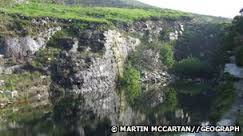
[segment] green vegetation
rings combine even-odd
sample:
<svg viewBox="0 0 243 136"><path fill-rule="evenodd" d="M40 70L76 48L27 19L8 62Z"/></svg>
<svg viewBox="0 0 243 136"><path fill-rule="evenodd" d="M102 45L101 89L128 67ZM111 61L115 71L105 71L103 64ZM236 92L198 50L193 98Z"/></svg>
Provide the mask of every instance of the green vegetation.
<svg viewBox="0 0 243 136"><path fill-rule="evenodd" d="M198 83L197 83L190 81L177 81L174 83L170 85L174 88L175 88L175 89L178 93L187 94L192 96L195 95L202 93L204 91L210 90L208 89L212 87L210 84Z"/></svg>
<svg viewBox="0 0 243 136"><path fill-rule="evenodd" d="M130 55L129 54L129 59L128 59L132 64L135 67L139 70L143 70L145 69L151 71L152 71L155 69L160 69L163 67L165 67L170 68L174 63L175 62L174 57L173 42L165 42L159 41L151 43L147 43L146 41L143 41L140 46L138 46L134 52ZM155 57L157 60L157 56L159 62L155 62L154 60Z"/></svg>
<svg viewBox="0 0 243 136"><path fill-rule="evenodd" d="M242 42L243 28L243 17L239 16L236 16L232 22L232 24L227 26L226 25L226 30L227 30L223 36L222 44L224 45L223 48L225 52L228 51L233 51L236 58L236 64L239 66L243 66L243 46ZM234 54L229 54L232 55Z"/></svg>
<svg viewBox="0 0 243 136"><path fill-rule="evenodd" d="M217 122L224 113L230 108L234 101L236 95L235 92L234 86L232 81L229 80L223 83L224 84L219 84L219 85L215 87L215 91L216 97L214 101L212 112L210 116L210 120L215 123L216 122Z"/></svg>
<svg viewBox="0 0 243 136"><path fill-rule="evenodd" d="M174 55L176 61L180 61L189 57L198 58L200 61L209 65L211 73L213 73L219 75L220 68L224 65L227 57L226 51L222 49L222 46L225 42L222 41L222 37L226 32L226 28L229 24L230 23L220 24L222 22L220 21L213 23L209 21L210 22L205 22L201 20L201 21L196 23L196 22L191 25L187 25L185 26L185 30L183 33L176 42L175 46L174 47L175 52ZM212 77L212 75L209 76Z"/></svg>
<svg viewBox="0 0 243 136"><path fill-rule="evenodd" d="M8 34L7 32L9 31L9 25L13 24L11 23L10 22L14 21L8 16L6 16L2 14L0 14L0 36Z"/></svg>
<svg viewBox="0 0 243 136"><path fill-rule="evenodd" d="M33 108L26 106L26 108L24 108L15 113L12 112L12 109L7 109L9 110L5 113L9 112L10 115L6 116L3 117L6 119L10 122L10 121L14 123L15 122L19 123L22 127L20 128L9 129L3 130L1 132L1 136L16 136L16 131L17 133L17 135L22 136L26 135L26 132L28 132L28 135L37 135L41 133L43 134L43 133L49 136L60 136L65 135L66 131L66 128L64 128L63 124L54 124L54 121L47 119L51 117L50 112L51 109L47 106L45 107ZM10 118L11 120L7 119ZM1 123L0 125L1 127Z"/></svg>
<svg viewBox="0 0 243 136"><path fill-rule="evenodd" d="M77 119L81 117L78 116L74 114L78 114L76 113L81 112L80 109L77 108L77 105L82 106L83 106L83 101L78 100L77 97L83 97L81 96L76 96L75 95L76 99L71 97L62 97L58 99L58 105L55 105L53 108L54 120L58 122L64 122L62 121L66 121L62 119L66 119L66 113L70 113L68 115L73 117L73 118L75 117ZM84 116L87 114L83 113L83 117ZM85 118L84 119L85 121Z"/></svg>
<svg viewBox="0 0 243 136"><path fill-rule="evenodd" d="M178 101L177 100L177 91L176 93L175 89L171 88L169 88L166 93L165 96L165 103L163 103L171 108L169 109L173 109L174 110L177 105Z"/></svg>
<svg viewBox="0 0 243 136"><path fill-rule="evenodd" d="M183 33L176 42L175 47L176 51L175 56L177 61L183 59L193 56L192 57L200 58L198 59L202 60L208 60L212 58L212 54L216 51L218 51L218 46L220 46L220 37L223 32L224 34L224 28L222 25L218 24L207 23L205 24L194 24L187 26L185 26L185 30Z"/></svg>
<svg viewBox="0 0 243 136"><path fill-rule="evenodd" d="M242 30L243 22L243 18L239 16L237 16L237 18L236 16L232 22L232 24L228 25L225 26L226 30L224 34L225 35L222 35L223 38L222 43L224 46L224 50L226 51L230 50L232 51L236 48L240 46L242 46L242 34L243 34Z"/></svg>
<svg viewBox="0 0 243 136"><path fill-rule="evenodd" d="M12 108L8 108L6 109L0 110L0 113L1 117L7 119L8 122L13 122L24 123L22 124L29 122L29 123L34 121L36 119L40 118L47 112L51 110L51 108L52 107L48 106L39 107L35 109L29 105L28 104L26 105L20 105L18 106L19 110L15 112L14 113Z"/></svg>
<svg viewBox="0 0 243 136"><path fill-rule="evenodd" d="M239 66L243 66L243 46L236 49L236 56L235 54L236 60L236 64Z"/></svg>
<svg viewBox="0 0 243 136"><path fill-rule="evenodd" d="M193 14L194 18L193 23L198 24L208 24L208 23L216 25L218 24L222 24L227 23L227 24L231 23L232 20L228 18L220 17L218 17L207 15L194 14L194 16Z"/></svg>
<svg viewBox="0 0 243 136"><path fill-rule="evenodd" d="M48 42L46 48L41 49L36 52L34 57L31 63L31 65L37 68L44 68L50 66L51 62L58 56L62 48L60 45L59 40L64 37L68 37L72 35L76 35L71 32L65 29L60 31L59 31L54 34Z"/></svg>
<svg viewBox="0 0 243 136"><path fill-rule="evenodd" d="M55 33L48 42L47 45L47 47L54 48L55 48L61 49L62 47L61 48L58 42L61 38L67 37L70 37L76 34L73 33L75 32L69 32L72 30L63 29L62 30Z"/></svg>
<svg viewBox="0 0 243 136"><path fill-rule="evenodd" d="M157 116L155 120L155 113L160 116L161 114L161 118L164 118L166 113L170 113L177 109L178 103L177 93L175 89L173 88L157 88L158 86L154 88L149 88L152 89L148 91L141 94L136 100L133 106L133 108L141 112L142 113L146 114L150 121L155 121L152 123L154 123L160 119L157 118ZM163 99L164 97L163 102L159 103L159 102L155 100L159 99L157 97L158 93L162 93L164 94ZM153 103L157 103L158 104L154 107L151 107L151 104L155 104ZM153 98L156 97L156 99Z"/></svg>
<svg viewBox="0 0 243 136"><path fill-rule="evenodd" d="M140 96L141 90L140 76L140 72L136 70L133 66L130 65L132 64L128 64L126 67L124 72L124 76L122 80L122 87L123 85L126 89L126 94L128 98L129 102L133 104L135 99L139 96Z"/></svg>
<svg viewBox="0 0 243 136"><path fill-rule="evenodd" d="M9 14L1 12L1 7L0 10L0 36L9 36L7 35L14 36L19 35L23 36L30 35L34 35L36 36L41 31L47 30L46 29L46 28L50 27L54 27L58 24L53 23L49 23L45 25L39 25L37 28L36 24L32 23L31 20L32 20L31 18L23 17L19 16L19 14Z"/></svg>
<svg viewBox="0 0 243 136"><path fill-rule="evenodd" d="M3 11L10 13L18 13L26 16L39 17L44 17L44 16L57 18L64 19L75 19L80 20L84 22L88 22L103 23L107 24L114 21L128 22L145 18L156 17L176 19L187 16L190 16L190 14L171 10L149 9L146 10L142 9L132 9L120 8L98 7L85 7L71 6L67 6L52 4L32 3L28 3L30 4L22 4L11 7L6 8L2 8Z"/></svg>
<svg viewBox="0 0 243 136"><path fill-rule="evenodd" d="M53 122L46 119L51 115L49 114L53 108L49 105L43 106L39 106L35 108L30 105L30 104L25 103L20 105L16 105L17 108L13 107L8 107L4 109L0 109L0 118L5 120L1 120L0 125L1 128L4 128L10 124L17 124L23 127L19 128L15 128L10 130L9 129L3 130L1 132L1 136L14 136L16 135L16 131L18 131L18 135L26 135L27 129L29 132L27 132L31 135L38 135L38 133L43 132L45 133L48 132L52 134L54 133L53 131L57 129L53 129ZM54 132L56 132L56 133L61 131L59 130ZM29 130L30 128L32 130L30 131Z"/></svg>
<svg viewBox="0 0 243 136"><path fill-rule="evenodd" d="M90 6L97 6L114 7L140 7L144 8L148 7L146 8L152 7L136 0L64 0L66 1L62 0L63 1L67 4L77 5Z"/></svg>
<svg viewBox="0 0 243 136"><path fill-rule="evenodd" d="M235 34L243 35L243 17L241 16L236 16L233 21L232 24L232 31L237 32Z"/></svg>
<svg viewBox="0 0 243 136"><path fill-rule="evenodd" d="M173 72L178 75L182 77L191 77L189 78L198 77L206 77L210 76L211 73L212 75L211 69L209 65L210 64L204 63L206 62L201 62L199 59L191 57L189 57L187 58L182 60L178 62L176 62L172 69Z"/></svg>
<svg viewBox="0 0 243 136"><path fill-rule="evenodd" d="M219 72L226 61L227 55L226 51L224 50L222 46L225 43L221 41L224 34L225 36L225 29L227 28L228 24L213 23L209 21L207 22L195 22L191 25L185 26L185 30L176 42L174 46L174 59L177 61L172 68L172 72L180 76L190 78L212 78L221 73Z"/></svg>
<svg viewBox="0 0 243 136"><path fill-rule="evenodd" d="M5 81L5 85L0 87L0 90L17 90L24 91L29 87L34 86L39 84L41 74L38 72L29 73L31 72L25 72L27 73L14 74L6 75L2 75L0 76L0 80L4 80Z"/></svg>
<svg viewBox="0 0 243 136"><path fill-rule="evenodd" d="M153 6L147 5L145 4L136 0L27 0L33 2L46 3L50 3L70 5L88 6L94 6L111 7L127 7L131 8L133 7L146 8L150 8Z"/></svg>
<svg viewBox="0 0 243 136"><path fill-rule="evenodd" d="M112 28L118 23L126 23L139 20L150 19L166 19L175 20L179 19L190 18L191 14L172 10L151 8L141 9L143 8L129 8L95 7L91 7L71 6L67 6L58 4L54 4L47 1L43 1L39 2L34 0L20 4L15 4L5 0L0 2L0 36L13 35L35 35L49 27L62 26L62 28L70 28L71 32L75 34L79 33L83 29L90 25L95 29L100 30L106 29L108 26ZM57 22L50 20L47 24L36 27L36 24L32 23L34 18L40 19L45 17L49 17L53 19L57 19Z"/></svg>
<svg viewBox="0 0 243 136"><path fill-rule="evenodd" d="M170 67L171 66L174 64L174 59L173 46L169 44L166 44L162 46L160 50L160 54L162 62L166 65Z"/></svg>
<svg viewBox="0 0 243 136"><path fill-rule="evenodd" d="M151 114L153 117L155 112L156 113L162 115L161 117L163 118L165 113L169 113L175 111L178 105L178 101L177 94L176 90L173 88L165 88L164 92L165 94L164 98L165 98L164 102L160 103L159 105L153 108L149 107L151 106L145 108L145 107L143 106L147 104L142 104L141 106L142 110L143 111L148 114ZM146 103L146 101L144 102L144 100L140 100L142 101L145 103ZM149 99L151 99L150 97Z"/></svg>
<svg viewBox="0 0 243 136"><path fill-rule="evenodd" d="M50 65L52 61L56 58L60 51L61 50L57 48L47 47L49 48L41 49L37 52L36 53L36 54L31 63L31 65L37 68L44 68Z"/></svg>

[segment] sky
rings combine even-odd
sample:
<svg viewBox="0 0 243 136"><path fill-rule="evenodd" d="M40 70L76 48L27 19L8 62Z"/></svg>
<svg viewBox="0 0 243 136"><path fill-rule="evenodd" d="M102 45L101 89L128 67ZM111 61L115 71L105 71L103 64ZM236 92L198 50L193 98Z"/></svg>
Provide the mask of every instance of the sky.
<svg viewBox="0 0 243 136"><path fill-rule="evenodd" d="M239 11L242 7L243 9L243 0L138 0L145 3L163 8L166 8L178 10L189 12L202 14L209 15L225 17L232 18L240 13L239 12Z"/></svg>

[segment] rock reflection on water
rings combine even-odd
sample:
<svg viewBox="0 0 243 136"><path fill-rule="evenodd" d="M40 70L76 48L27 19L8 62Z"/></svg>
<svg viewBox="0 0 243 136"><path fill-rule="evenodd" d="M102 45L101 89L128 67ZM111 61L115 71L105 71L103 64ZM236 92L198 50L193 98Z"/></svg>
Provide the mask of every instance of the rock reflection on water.
<svg viewBox="0 0 243 136"><path fill-rule="evenodd" d="M137 125L141 124L146 125L199 125L203 122L208 121L209 112L211 104L211 98L210 93L204 91L191 95L190 95L171 86L167 87L155 86L150 86L150 88L137 100L137 104L130 106L130 112L137 113L137 119L133 119L136 123L132 125ZM71 119L73 117L69 117L69 118L75 122L71 123L70 124L69 120L55 119L58 121L53 121L53 113L47 113L28 122L18 122L13 125L9 125L4 129L3 125L1 125L0 134L2 136L60 136L64 135L71 136L81 136L85 134L87 136L107 136L112 135L110 131L111 122L107 119L101 120L99 119L92 122L85 122L86 125L84 125L76 119ZM176 90L176 97L173 101L166 98L170 90ZM188 136L194 136L194 134L182 134ZM170 136L177 134L162 134ZM126 119L126 116L122 117Z"/></svg>

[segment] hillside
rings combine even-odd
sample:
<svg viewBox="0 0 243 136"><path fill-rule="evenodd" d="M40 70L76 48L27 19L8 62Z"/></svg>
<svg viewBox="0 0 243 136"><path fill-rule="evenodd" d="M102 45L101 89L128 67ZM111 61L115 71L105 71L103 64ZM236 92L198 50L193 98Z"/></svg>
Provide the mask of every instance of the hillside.
<svg viewBox="0 0 243 136"><path fill-rule="evenodd" d="M97 6L114 7L152 7L148 5L140 2L136 0L64 0L64 3L73 5L77 5L80 4L78 5L91 6Z"/></svg>
<svg viewBox="0 0 243 136"><path fill-rule="evenodd" d="M86 6L90 6L95 7L93 6L106 7L128 7L133 8L131 7L142 8L151 8L152 6L145 4L136 0L1 0L0 5L6 5L10 4L11 5L15 3L30 2L47 3L63 4L68 5L73 5Z"/></svg>
<svg viewBox="0 0 243 136"><path fill-rule="evenodd" d="M42 18L49 17L52 19L57 19L59 23L64 22L69 22L68 24L76 27L83 28L85 24L88 25L93 24L97 25L114 26L118 24L125 24L141 20L159 19L163 19L176 20L186 18L190 18L191 14L183 12L171 10L155 9L127 8L105 7L89 7L71 6L67 6L59 4L41 3L35 2L31 2L14 5L4 6L3 5L10 2L8 1L2 1L2 6L0 6L0 16L1 20L0 23L0 27L1 33L16 33L16 29L21 29L17 31L20 32L24 29L30 32L30 33L35 31L35 29L40 29L33 26L31 19L38 18Z"/></svg>
<svg viewBox="0 0 243 136"><path fill-rule="evenodd" d="M130 9L128 8L100 7L90 7L68 6L54 4L38 3L37 3L32 2L27 4L22 4L11 7L4 7L3 6L2 11L12 14L17 14L15 13L21 14L25 16L40 17L51 17L63 19L75 19L84 21L97 22L107 23L110 21L119 21L126 22L133 21L145 18L150 18L154 17L161 18L172 18L170 19L176 18L174 19L179 18L185 16L190 16L190 14L188 13L181 12L172 10L150 9L139 9L134 8Z"/></svg>

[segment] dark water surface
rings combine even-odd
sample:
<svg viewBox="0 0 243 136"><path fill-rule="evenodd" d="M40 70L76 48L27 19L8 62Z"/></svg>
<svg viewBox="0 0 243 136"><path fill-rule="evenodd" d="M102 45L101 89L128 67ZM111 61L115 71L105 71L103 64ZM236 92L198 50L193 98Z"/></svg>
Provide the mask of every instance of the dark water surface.
<svg viewBox="0 0 243 136"><path fill-rule="evenodd" d="M142 101L137 100L141 104L132 106L133 110L139 110L146 115L147 120L142 124L145 125L199 125L203 122L208 121L212 103L213 101L213 95L212 91L209 87L203 88L202 86L195 83L192 83L184 85L176 85L176 87L171 86L167 87L176 91L176 99L173 99L173 106L176 102L176 105L173 107L165 101L171 101L166 99L159 103L158 101L156 107L152 107L147 103L153 103L155 96L165 90L164 87L153 89L145 93L145 96L142 96ZM41 114L35 118L31 120L25 122L5 123L0 124L0 136L60 136L65 135L70 136L81 135L84 133L89 136L106 136L111 135L110 130L110 121L104 121L98 124L96 128L89 127L85 127L81 129L76 129L79 127L65 126L64 128L65 121L58 121L58 123L52 120L52 113L47 111L47 113ZM20 116L16 116L15 118L20 118ZM135 134L138 135L145 135L143 134ZM166 94L165 92L161 94Z"/></svg>

